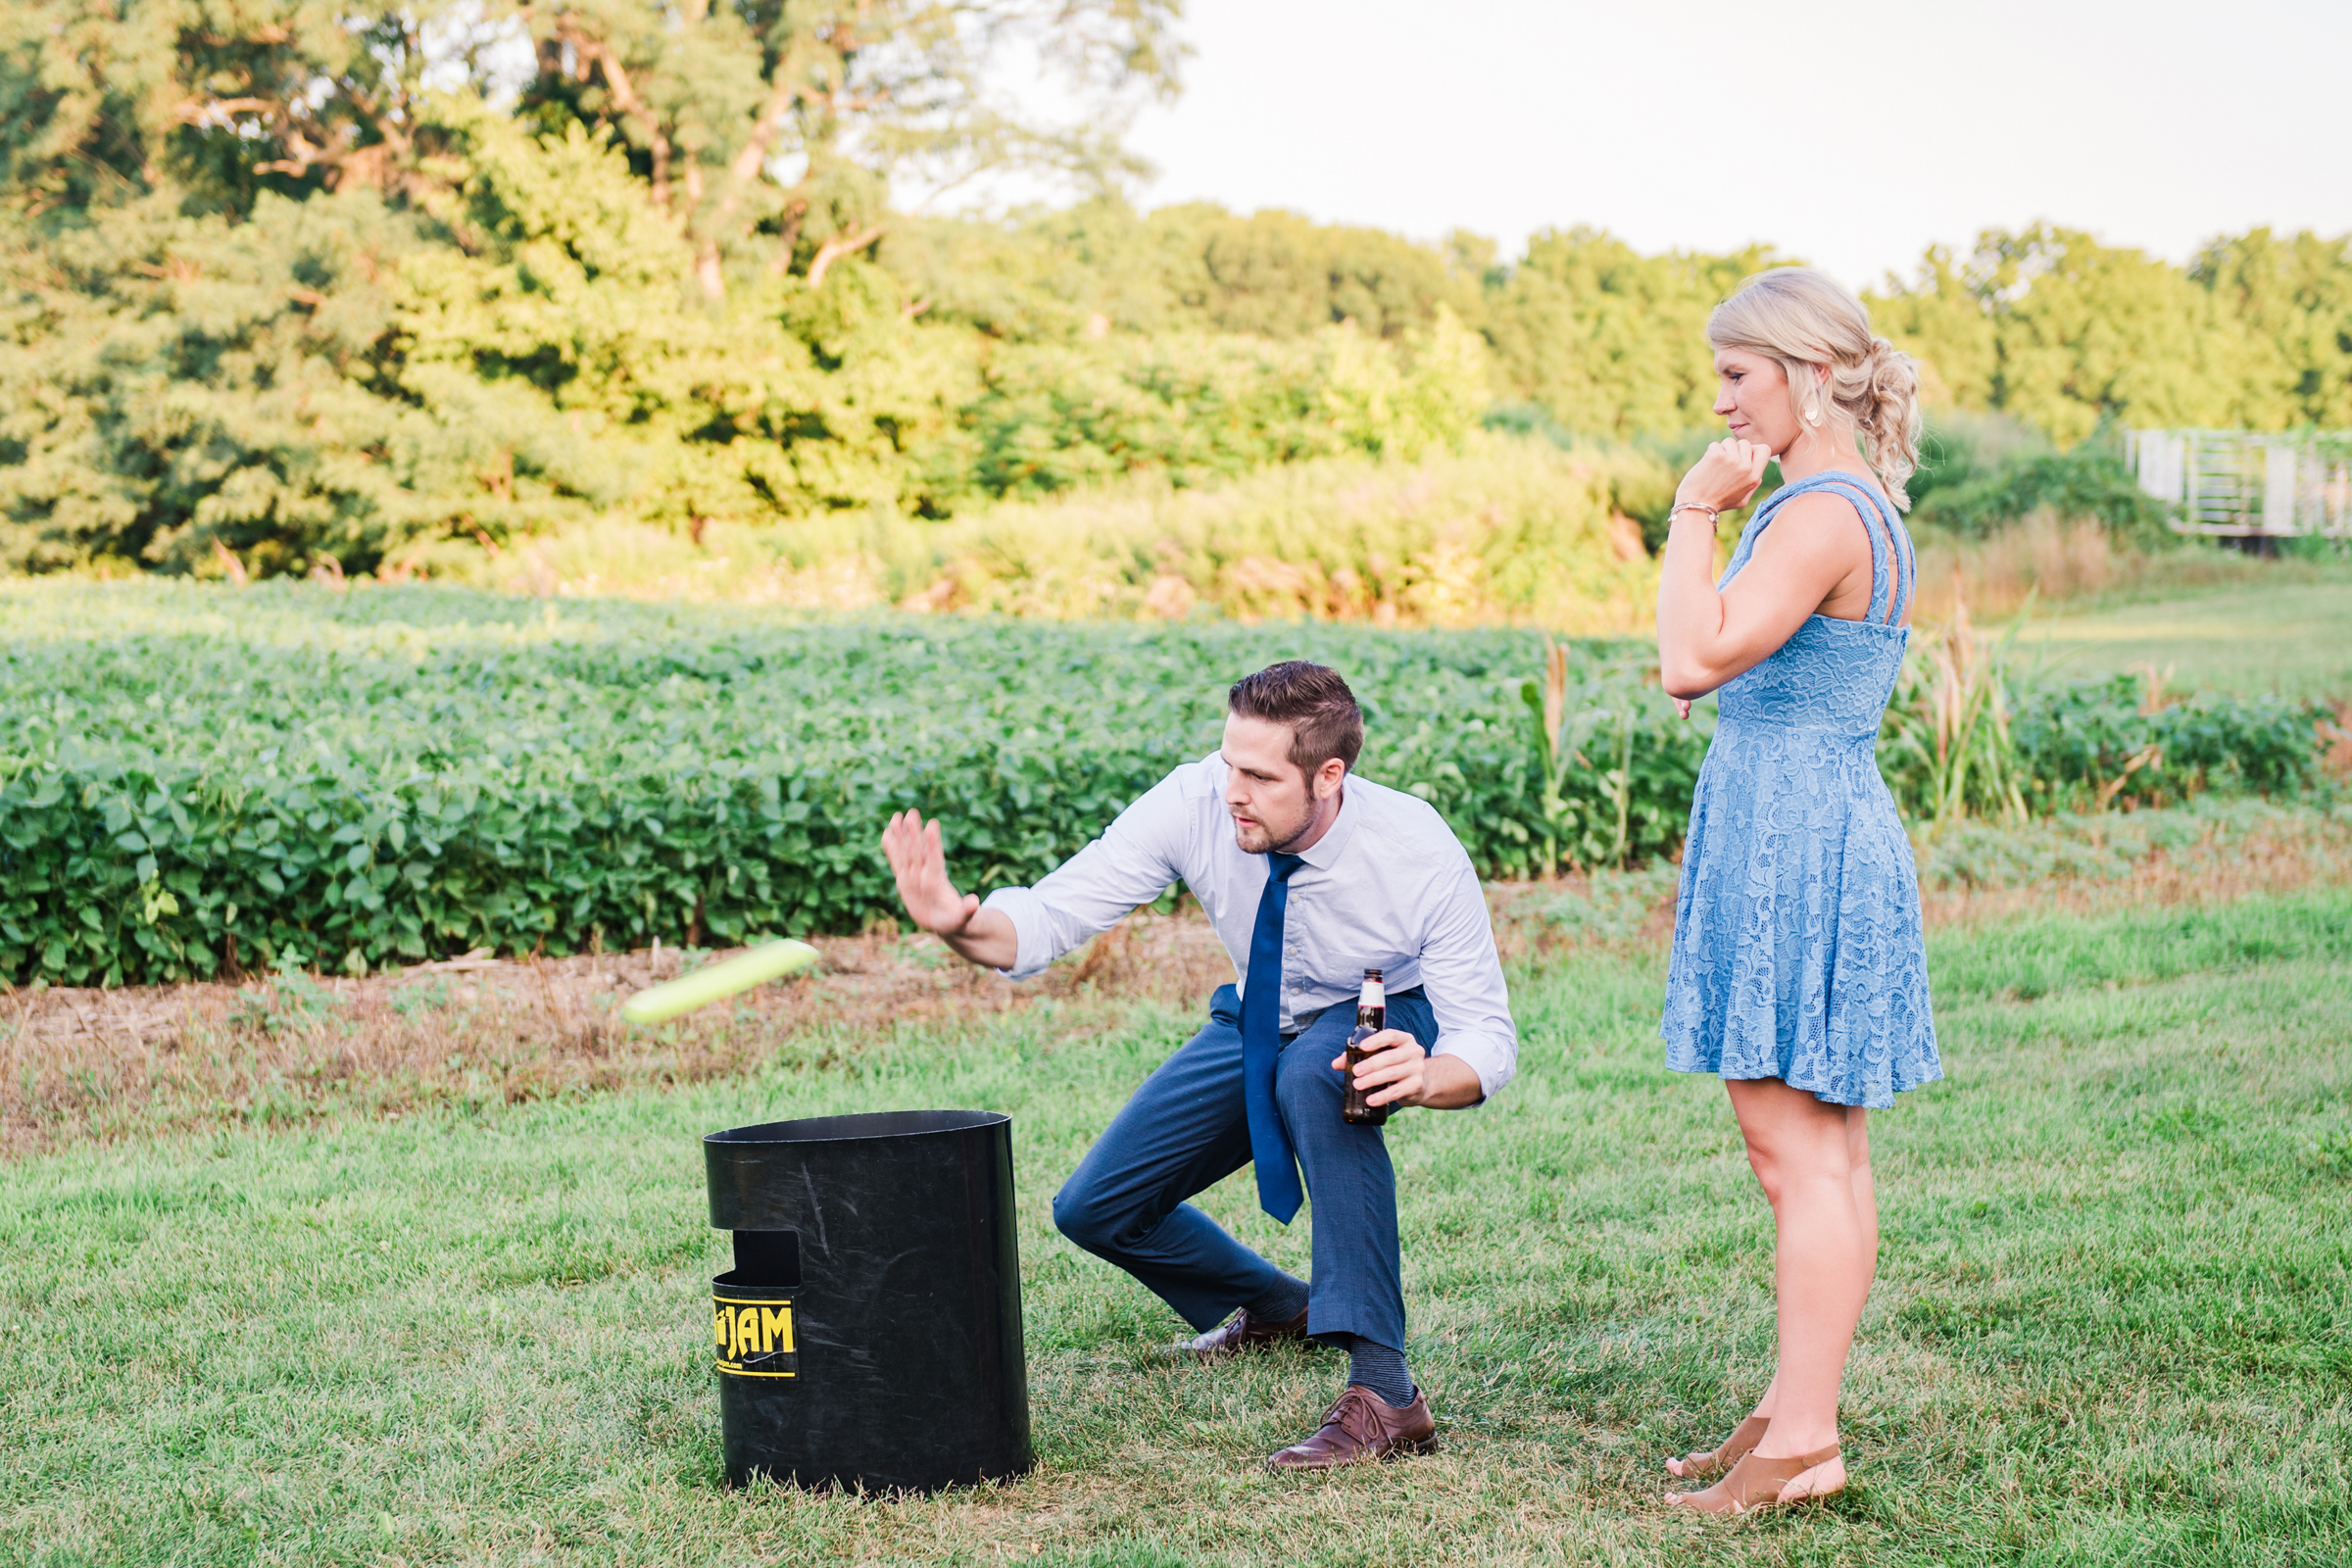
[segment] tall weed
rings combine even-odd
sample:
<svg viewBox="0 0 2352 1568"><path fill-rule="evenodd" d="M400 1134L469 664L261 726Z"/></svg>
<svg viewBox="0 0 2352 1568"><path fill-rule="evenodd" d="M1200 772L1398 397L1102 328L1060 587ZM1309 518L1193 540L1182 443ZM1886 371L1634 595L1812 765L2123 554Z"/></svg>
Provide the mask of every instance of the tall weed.
<svg viewBox="0 0 2352 1568"><path fill-rule="evenodd" d="M1905 814L1936 829L1969 816L2016 819L2027 814L2013 731L2006 656L2023 622L2022 614L1997 641L1973 625L1964 601L1957 601L1949 620L1917 628L1883 722L1880 766Z"/></svg>
<svg viewBox="0 0 2352 1568"><path fill-rule="evenodd" d="M1557 873L1563 853L1578 866L1622 866L1628 855L1634 774L1634 745L1638 719L1635 690L1571 677L1572 650L1545 638L1546 671L1541 694L1534 679L1521 682L1520 695L1529 711L1534 751L1541 779L1539 806L1544 826L1540 865L1546 875Z"/></svg>

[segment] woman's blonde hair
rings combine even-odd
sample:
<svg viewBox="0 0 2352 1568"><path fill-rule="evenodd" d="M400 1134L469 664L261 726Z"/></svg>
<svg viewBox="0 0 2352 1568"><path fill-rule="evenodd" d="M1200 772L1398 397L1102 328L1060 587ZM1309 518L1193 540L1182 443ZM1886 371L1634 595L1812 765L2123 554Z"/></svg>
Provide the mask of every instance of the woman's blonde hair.
<svg viewBox="0 0 2352 1568"><path fill-rule="evenodd" d="M1864 454L1898 508L1909 509L1905 481L1916 470L1923 424L1916 361L1874 333L1866 308L1852 293L1816 270L1787 266L1749 276L1709 317L1706 335L1713 349L1740 348L1774 358L1787 373L1793 412L1808 429L1827 421L1850 423L1861 435ZM1816 367L1828 368L1826 383L1813 372Z"/></svg>

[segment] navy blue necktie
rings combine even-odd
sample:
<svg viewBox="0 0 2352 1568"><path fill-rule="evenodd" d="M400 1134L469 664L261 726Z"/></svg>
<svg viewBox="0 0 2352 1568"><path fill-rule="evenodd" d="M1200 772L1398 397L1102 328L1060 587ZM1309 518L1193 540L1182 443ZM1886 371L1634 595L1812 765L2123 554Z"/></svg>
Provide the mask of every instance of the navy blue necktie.
<svg viewBox="0 0 2352 1568"><path fill-rule="evenodd" d="M1247 1114L1259 1200L1263 1209L1285 1225L1294 1218L1304 1200L1292 1145L1276 1103L1276 1070L1281 1048L1280 1032L1284 926L1290 877L1303 861L1298 855L1268 854L1269 875L1256 913L1241 1013Z"/></svg>

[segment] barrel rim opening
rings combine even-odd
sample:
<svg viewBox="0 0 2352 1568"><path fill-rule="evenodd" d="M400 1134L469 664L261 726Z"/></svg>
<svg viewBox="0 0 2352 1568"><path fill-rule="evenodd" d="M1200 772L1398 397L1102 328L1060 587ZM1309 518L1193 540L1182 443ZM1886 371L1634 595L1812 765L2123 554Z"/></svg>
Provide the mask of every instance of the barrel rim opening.
<svg viewBox="0 0 2352 1568"><path fill-rule="evenodd" d="M902 1110L794 1119L722 1130L706 1135L705 1144L725 1146L833 1143L962 1133L1009 1122L1010 1117L1003 1112L972 1110Z"/></svg>

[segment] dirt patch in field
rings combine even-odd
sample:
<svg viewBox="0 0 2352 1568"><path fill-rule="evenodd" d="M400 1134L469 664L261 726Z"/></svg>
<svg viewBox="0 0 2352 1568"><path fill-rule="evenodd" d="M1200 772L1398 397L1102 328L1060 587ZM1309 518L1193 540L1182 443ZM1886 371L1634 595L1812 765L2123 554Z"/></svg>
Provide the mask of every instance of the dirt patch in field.
<svg viewBox="0 0 2352 1568"><path fill-rule="evenodd" d="M1055 1027L1074 1033L1112 1026L1136 999L1197 1006L1234 972L1213 931L1188 902L1173 915L1141 910L1037 979L1017 985L958 961L933 939L883 934L814 941L824 959L811 974L767 985L657 1029L626 1026L617 1008L636 990L723 954L644 953L519 960L478 955L360 980L300 975L230 985L17 991L0 996L0 1156L74 1142L209 1126L294 1124L329 1111L392 1116L434 1105L482 1105L733 1076L790 1054L818 1067L901 1027L975 1020L1054 1001L1063 1008ZM1923 907L1931 927L2058 910L2088 914L2352 881L2352 815L2278 809L2175 833L2163 846L2135 839L2130 819L2059 824L1995 838L1976 860L1929 858ZM1498 945L1513 966L1544 965L1578 951L1655 949L1671 938L1677 868L1665 865L1489 888Z"/></svg>
<svg viewBox="0 0 2352 1568"><path fill-rule="evenodd" d="M1922 914L1929 929L2040 913L2097 914L2154 906L2230 902L2250 895L2352 883L2352 812L2276 808L2244 801L2214 812L2118 812L2001 828L1972 824L1922 852ZM1679 867L1662 863L1647 868L1489 886L1498 944L1507 961L1534 962L1582 948L1661 946L1672 940Z"/></svg>
<svg viewBox="0 0 2352 1568"><path fill-rule="evenodd" d="M2242 822L2212 821L2202 835L2188 842L2137 846L2119 862L2095 863L2101 835L2129 844L2135 826L2129 814L2084 818L2067 825L2092 854L2092 864L2069 863L2041 875L1973 879L1966 876L1923 877L1923 912L1930 928L2038 913L2096 914L2142 907L2230 902L2247 896L2352 882L2352 817L2341 812L2277 810Z"/></svg>
<svg viewBox="0 0 2352 1568"><path fill-rule="evenodd" d="M0 1153L183 1126L291 1123L330 1106L387 1115L425 1105L508 1102L653 1084L697 1082L746 1071L791 1050L818 1061L904 1024L984 1017L1053 999L1071 1004L1143 998L1195 1001L1233 978L1232 966L1203 919L1140 911L1036 980L1017 985L957 960L933 939L886 935L814 940L824 958L810 974L769 984L658 1028L626 1025L617 1008L634 991L724 955L661 952L516 960L478 955L364 979L296 975L233 984L18 991L0 999Z"/></svg>
<svg viewBox="0 0 2352 1568"><path fill-rule="evenodd" d="M2322 765L2327 772L2340 780L2352 780L2352 699L2342 699L2333 704L2333 720L2322 726L2321 738L2328 748L2322 757Z"/></svg>

